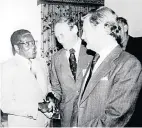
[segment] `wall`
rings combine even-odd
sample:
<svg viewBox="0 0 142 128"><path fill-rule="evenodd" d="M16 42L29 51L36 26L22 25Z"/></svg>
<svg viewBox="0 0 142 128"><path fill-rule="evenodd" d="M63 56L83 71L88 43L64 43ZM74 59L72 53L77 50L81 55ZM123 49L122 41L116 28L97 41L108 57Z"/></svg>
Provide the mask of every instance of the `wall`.
<svg viewBox="0 0 142 128"><path fill-rule="evenodd" d="M41 33L41 17L40 13L41 11L40 6L37 6L37 0L1 0L0 5L0 62L2 62L6 60L12 56L10 40L10 37L11 35L15 30L23 28L24 29L28 29L33 35L35 39L36 40L40 41Z"/></svg>
<svg viewBox="0 0 142 128"><path fill-rule="evenodd" d="M130 35L138 37L138 36L142 36L142 0L105 0L105 6L112 8L118 15L124 17L128 20L129 26L129 31Z"/></svg>

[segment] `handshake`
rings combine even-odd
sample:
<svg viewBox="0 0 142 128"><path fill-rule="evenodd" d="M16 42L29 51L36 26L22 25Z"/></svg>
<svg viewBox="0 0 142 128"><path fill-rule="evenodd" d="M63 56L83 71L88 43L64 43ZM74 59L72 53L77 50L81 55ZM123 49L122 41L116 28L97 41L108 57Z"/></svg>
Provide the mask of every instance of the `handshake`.
<svg viewBox="0 0 142 128"><path fill-rule="evenodd" d="M59 112L57 108L58 108L58 103L59 103L57 99L56 99L52 93L48 93L48 95L46 97L46 101L38 103L38 110L42 112L44 114L46 114L44 115L48 118L51 118L55 116L53 115L57 115L57 112L59 115Z"/></svg>

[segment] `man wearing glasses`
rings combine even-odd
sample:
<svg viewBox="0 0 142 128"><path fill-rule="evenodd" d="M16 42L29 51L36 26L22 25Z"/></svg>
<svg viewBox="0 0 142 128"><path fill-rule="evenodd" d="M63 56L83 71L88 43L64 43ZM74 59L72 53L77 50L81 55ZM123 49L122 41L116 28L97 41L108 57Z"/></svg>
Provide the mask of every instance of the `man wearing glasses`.
<svg viewBox="0 0 142 128"><path fill-rule="evenodd" d="M46 94L48 93L48 89L47 89L50 85L49 81L47 77L47 74L44 72L48 70L43 67L43 64L37 63L36 59L36 46L34 38L28 30L21 29L14 32L11 37L11 41L14 57L6 62L2 64L1 78L2 92L1 104L2 110L3 112L8 114L8 126L11 127L43 127L48 125L49 121L52 116L52 112L48 108L49 103L47 103L43 100L46 98Z"/></svg>

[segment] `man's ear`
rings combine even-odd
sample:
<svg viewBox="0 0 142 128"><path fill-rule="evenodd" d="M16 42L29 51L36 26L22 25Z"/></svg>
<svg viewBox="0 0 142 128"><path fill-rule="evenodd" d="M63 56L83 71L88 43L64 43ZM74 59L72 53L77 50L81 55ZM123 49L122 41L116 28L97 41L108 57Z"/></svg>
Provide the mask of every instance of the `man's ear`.
<svg viewBox="0 0 142 128"><path fill-rule="evenodd" d="M17 53L19 53L20 50L18 46L16 45L14 45L14 48Z"/></svg>
<svg viewBox="0 0 142 128"><path fill-rule="evenodd" d="M124 25L124 31L127 32L128 30L128 26L126 25Z"/></svg>
<svg viewBox="0 0 142 128"><path fill-rule="evenodd" d="M78 28L75 24L72 29L73 32L77 34L78 30Z"/></svg>

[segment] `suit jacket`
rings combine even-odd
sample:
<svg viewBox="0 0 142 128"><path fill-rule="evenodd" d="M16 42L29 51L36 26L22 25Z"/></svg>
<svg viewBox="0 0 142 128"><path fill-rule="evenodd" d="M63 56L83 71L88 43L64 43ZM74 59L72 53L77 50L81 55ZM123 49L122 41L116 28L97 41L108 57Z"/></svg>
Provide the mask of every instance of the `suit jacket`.
<svg viewBox="0 0 142 128"><path fill-rule="evenodd" d="M142 43L142 37L134 37L136 38L129 36L128 42L127 44L126 51L130 53L136 57L138 58L142 65L142 47L141 49ZM126 126L129 127L142 127L142 123L141 119L142 111L141 112L142 104L142 89L140 92L136 106L136 108L133 115L132 116L132 117Z"/></svg>
<svg viewBox="0 0 142 128"><path fill-rule="evenodd" d="M80 86L83 76L83 70L85 70L92 59L92 56L87 54L86 52L87 50L82 44L80 48L78 63L77 66L76 83L71 72L68 60L66 56L66 50L64 49L62 49L55 54L52 59L52 66L51 77L52 89L55 94L55 97L60 101L61 119L61 126L69 127L70 125L70 121L72 113L74 98L79 94Z"/></svg>
<svg viewBox="0 0 142 128"><path fill-rule="evenodd" d="M136 38L129 36L128 42L126 47L126 51L132 54L133 55L142 63L142 47L141 49L142 43L142 37L134 37Z"/></svg>
<svg viewBox="0 0 142 128"><path fill-rule="evenodd" d="M34 74L15 56L13 58L2 64L1 81L2 89L2 102L1 100L2 106L2 110L3 112L8 114L8 123L9 127L13 126L14 127L23 127L21 126L30 127L34 126L37 127L41 127L45 126L47 119L44 114L38 111L38 104L39 102L43 102L43 100L45 96L45 91L42 91L45 89L47 92L46 87L48 85L44 84L45 87L39 85L40 83L44 83L47 79L42 80L44 79L38 80L36 79ZM37 68L38 72L43 70L42 69L42 68L39 67ZM39 74L43 74L41 73L40 73L36 75L39 79Z"/></svg>
<svg viewBox="0 0 142 128"><path fill-rule="evenodd" d="M133 113L136 100L139 92L142 85L142 71L140 63L135 57L124 51L122 51L120 47L116 47L106 58L98 68L92 76L89 82L83 95L82 94L84 87L81 88L81 92L76 104L74 104L74 111L72 116L71 125L71 126L84 127L123 127L128 121ZM82 85L83 85L85 81L83 81ZM84 78L85 80L85 75Z"/></svg>

